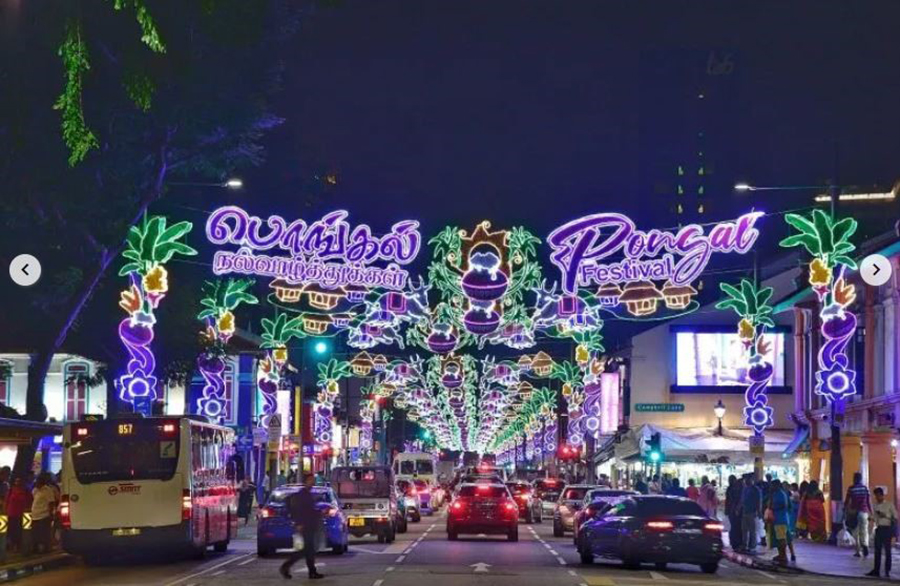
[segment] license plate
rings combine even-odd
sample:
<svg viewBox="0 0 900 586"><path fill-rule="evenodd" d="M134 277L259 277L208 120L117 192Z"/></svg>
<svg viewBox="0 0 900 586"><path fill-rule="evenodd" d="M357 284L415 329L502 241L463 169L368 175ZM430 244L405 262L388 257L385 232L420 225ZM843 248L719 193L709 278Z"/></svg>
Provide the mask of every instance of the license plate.
<svg viewBox="0 0 900 586"><path fill-rule="evenodd" d="M117 537L126 536L133 536L140 535L142 529L138 528L120 528L112 531L112 535Z"/></svg>
<svg viewBox="0 0 900 586"><path fill-rule="evenodd" d="M672 532L679 534L701 534L702 531L699 529L676 529Z"/></svg>
<svg viewBox="0 0 900 586"><path fill-rule="evenodd" d="M365 518L361 517L351 517L349 520L349 526L354 527L361 527L365 526Z"/></svg>

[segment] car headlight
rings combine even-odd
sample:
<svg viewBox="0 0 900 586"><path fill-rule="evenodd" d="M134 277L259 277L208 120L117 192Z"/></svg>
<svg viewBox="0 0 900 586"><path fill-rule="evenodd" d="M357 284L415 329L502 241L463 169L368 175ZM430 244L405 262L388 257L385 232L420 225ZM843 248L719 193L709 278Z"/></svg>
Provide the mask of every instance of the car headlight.
<svg viewBox="0 0 900 586"><path fill-rule="evenodd" d="M385 510L388 508L387 505L386 505L382 503L377 503L376 505L376 509L379 510Z"/></svg>

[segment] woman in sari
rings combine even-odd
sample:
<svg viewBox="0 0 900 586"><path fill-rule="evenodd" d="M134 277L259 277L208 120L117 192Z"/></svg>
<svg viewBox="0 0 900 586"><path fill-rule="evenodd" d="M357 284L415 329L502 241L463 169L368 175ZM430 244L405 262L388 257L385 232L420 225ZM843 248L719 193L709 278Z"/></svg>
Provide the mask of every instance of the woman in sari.
<svg viewBox="0 0 900 586"><path fill-rule="evenodd" d="M809 485L806 493L801 502L800 519L808 532L811 539L817 542L824 542L827 538L825 518L824 495L819 489L817 481L812 481Z"/></svg>

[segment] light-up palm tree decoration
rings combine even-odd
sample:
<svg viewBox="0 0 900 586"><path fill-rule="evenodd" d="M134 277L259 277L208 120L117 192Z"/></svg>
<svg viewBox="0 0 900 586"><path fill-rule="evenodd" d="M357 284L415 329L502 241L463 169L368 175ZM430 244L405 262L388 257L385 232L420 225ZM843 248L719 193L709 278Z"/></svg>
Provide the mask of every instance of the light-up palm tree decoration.
<svg viewBox="0 0 900 586"><path fill-rule="evenodd" d="M277 409L277 392L281 380L282 370L288 359L287 344L291 339L306 337L302 327L302 316L298 316L288 320L286 315L282 313L277 313L274 320L265 318L261 319L262 330L262 341L261 348L267 350L266 355L259 363L257 371L257 384L263 399L262 413L259 419L259 426L268 427L269 421Z"/></svg>
<svg viewBox="0 0 900 586"><path fill-rule="evenodd" d="M741 281L739 289L726 283L721 283L720 288L728 296L716 305L716 309L733 309L741 318L738 327L738 334L744 346L749 352L749 363L748 376L750 383L745 393L745 404L744 412L745 424L753 428L755 435L761 436L765 429L773 425L773 409L768 404L766 390L772 379L774 371L772 363L766 357L769 351L769 344L764 337L766 327L775 327L772 317L773 308L767 304L775 291L770 287L760 289L752 282L746 279Z"/></svg>
<svg viewBox="0 0 900 586"><path fill-rule="evenodd" d="M857 297L853 284L847 284L844 273L847 268L855 270L858 266L851 256L856 247L848 240L857 230L857 222L849 217L837 221L820 210L814 210L810 218L788 213L784 219L800 232L781 241L781 247L802 246L814 257L809 266L809 281L823 305L821 312L821 333L826 340L819 353L816 392L831 402L836 402L840 405L844 399L856 394L856 372L850 365L846 349L853 337L857 324L856 315L848 310Z"/></svg>
<svg viewBox="0 0 900 586"><path fill-rule="evenodd" d="M203 308L197 317L205 324L204 337L208 346L198 358L198 368L205 381L201 396L197 402L197 412L216 421L224 417L227 403L223 374L225 367L225 347L236 328L234 311L241 303L258 304L258 298L247 290L255 283L248 279L230 279L224 280L208 281L204 283L204 295L200 302Z"/></svg>
<svg viewBox="0 0 900 586"><path fill-rule="evenodd" d="M164 265L176 255L190 256L198 254L196 250L180 240L193 228L190 222L180 222L168 227L166 218L159 216L144 219L141 227L132 227L127 236L126 247L122 254L128 261L119 271L119 276L129 276L130 286L121 293L119 304L129 315L119 323L118 333L130 356L126 373L118 378L116 382L120 398L144 412L149 414L151 404L156 398L155 357L150 347L154 336L155 310L169 289L168 274Z"/></svg>
<svg viewBox="0 0 900 586"><path fill-rule="evenodd" d="M347 361L342 361L332 358L327 363L318 363L318 386L320 390L318 394L314 410L314 432L315 440L318 444L330 446L332 441L332 420L334 401L339 395L339 380L352 376L352 370L351 363Z"/></svg>

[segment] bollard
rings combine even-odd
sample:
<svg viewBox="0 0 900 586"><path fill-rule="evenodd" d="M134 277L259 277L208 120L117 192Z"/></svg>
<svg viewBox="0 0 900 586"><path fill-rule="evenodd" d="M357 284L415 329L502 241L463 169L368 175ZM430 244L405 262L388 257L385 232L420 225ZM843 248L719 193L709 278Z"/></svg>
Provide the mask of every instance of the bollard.
<svg viewBox="0 0 900 586"><path fill-rule="evenodd" d="M34 543L33 545L32 530L32 516L30 512L24 512L22 518L21 552L24 555L29 555L33 553Z"/></svg>
<svg viewBox="0 0 900 586"><path fill-rule="evenodd" d="M0 563L6 562L7 550L7 540L8 522L8 518L6 514L0 514Z"/></svg>

